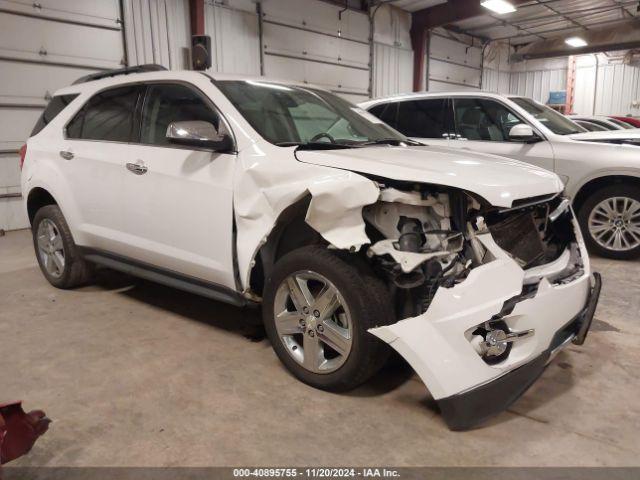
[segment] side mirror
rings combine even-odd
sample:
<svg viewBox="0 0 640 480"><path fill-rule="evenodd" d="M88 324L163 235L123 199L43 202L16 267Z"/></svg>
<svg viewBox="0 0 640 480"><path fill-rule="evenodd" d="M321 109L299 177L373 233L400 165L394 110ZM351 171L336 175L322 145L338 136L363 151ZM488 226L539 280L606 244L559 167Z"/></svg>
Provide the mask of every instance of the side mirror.
<svg viewBox="0 0 640 480"><path fill-rule="evenodd" d="M230 136L219 132L212 123L204 121L182 121L170 123L167 129L166 137L171 143L188 146L207 148L217 151L227 151L231 149L233 144Z"/></svg>
<svg viewBox="0 0 640 480"><path fill-rule="evenodd" d="M540 136L536 135L531 126L521 123L513 126L509 132L509 138L514 141L518 141L528 143L532 143L540 140Z"/></svg>

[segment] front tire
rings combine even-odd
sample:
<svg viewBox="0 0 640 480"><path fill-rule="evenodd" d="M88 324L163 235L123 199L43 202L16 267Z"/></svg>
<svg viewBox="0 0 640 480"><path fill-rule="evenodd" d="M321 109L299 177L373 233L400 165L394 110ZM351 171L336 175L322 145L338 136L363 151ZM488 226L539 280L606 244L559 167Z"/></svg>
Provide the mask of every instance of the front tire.
<svg viewBox="0 0 640 480"><path fill-rule="evenodd" d="M263 317L266 331L276 354L293 375L305 383L320 389L332 391L344 391L352 389L369 379L384 365L390 351L387 345L368 332L369 328L393 323L395 319L389 294L384 284L370 272L364 272L323 247L317 246L307 246L289 253L277 262L271 275L267 279L263 296Z"/></svg>
<svg viewBox="0 0 640 480"><path fill-rule="evenodd" d="M578 213L578 220L587 246L590 251L604 257L615 259L632 259L640 256L640 188L633 185L619 184L607 187L597 191L587 198Z"/></svg>
<svg viewBox="0 0 640 480"><path fill-rule="evenodd" d="M32 224L33 241L37 259L43 274L50 284L60 289L70 289L87 283L91 276L91 267L81 256L74 242L68 225L58 205L47 205L37 211Z"/></svg>

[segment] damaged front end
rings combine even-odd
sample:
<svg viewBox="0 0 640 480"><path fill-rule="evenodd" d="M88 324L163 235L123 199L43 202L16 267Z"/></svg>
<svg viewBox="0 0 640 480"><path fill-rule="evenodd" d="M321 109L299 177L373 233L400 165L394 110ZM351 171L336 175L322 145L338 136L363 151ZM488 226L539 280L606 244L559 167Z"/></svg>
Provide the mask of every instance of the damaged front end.
<svg viewBox="0 0 640 480"><path fill-rule="evenodd" d="M368 330L392 346L411 364L438 403L448 425L453 429L466 429L501 411L521 395L538 376L552 357L569 342L582 343L590 325L600 290L600 275L591 275L587 254L568 200L557 194L517 201L507 209L493 207L474 195L458 189L397 183L380 185L379 201L362 209L371 243L367 255L379 275L386 279L394 299L398 322Z"/></svg>

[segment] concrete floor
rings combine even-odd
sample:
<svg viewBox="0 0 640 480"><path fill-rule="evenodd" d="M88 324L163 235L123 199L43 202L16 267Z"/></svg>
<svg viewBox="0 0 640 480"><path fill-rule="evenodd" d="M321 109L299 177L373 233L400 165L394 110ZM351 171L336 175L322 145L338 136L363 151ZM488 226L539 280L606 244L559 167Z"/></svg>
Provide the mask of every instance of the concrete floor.
<svg viewBox="0 0 640 480"><path fill-rule="evenodd" d="M280 364L267 341L259 333L257 312L238 309L113 272L101 271L96 285L72 291L61 291L50 286L41 275L33 255L29 231L19 231L0 238L0 400L24 399L26 409L43 408L54 421L48 433L39 440L31 454L13 465L83 466L320 465L465 465L562 466L575 465L640 466L640 381L640 262L615 262L594 258L595 268L604 274L604 290L590 337L582 348L572 346L559 355L536 384L514 406L482 428L458 434L447 429L420 381L404 363L396 361L368 384L349 394L336 395L315 390L295 380Z"/></svg>

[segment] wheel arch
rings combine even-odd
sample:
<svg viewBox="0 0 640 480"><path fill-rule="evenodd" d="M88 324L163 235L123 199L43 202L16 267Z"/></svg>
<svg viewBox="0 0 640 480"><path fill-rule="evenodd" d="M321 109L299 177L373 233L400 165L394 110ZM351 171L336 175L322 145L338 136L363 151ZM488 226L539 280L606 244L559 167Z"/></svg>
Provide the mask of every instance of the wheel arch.
<svg viewBox="0 0 640 480"><path fill-rule="evenodd" d="M574 197L573 204L575 210L579 211L582 206L591 195L602 188L618 184L620 185L625 184L632 185L640 187L640 177L626 174L606 174L592 179L584 183L580 188Z"/></svg>
<svg viewBox="0 0 640 480"><path fill-rule="evenodd" d="M252 292L262 296L265 281L271 273L277 260L291 251L304 246L316 244L327 244L326 240L306 222L306 216L312 198L311 194L307 194L283 210L276 221L264 244L259 248L252 264L252 269L250 275L250 287Z"/></svg>
<svg viewBox="0 0 640 480"><path fill-rule="evenodd" d="M26 203L28 216L30 224L32 224L37 211L41 208L47 205L58 205L58 202L50 192L44 188L40 187L34 187L29 192Z"/></svg>

